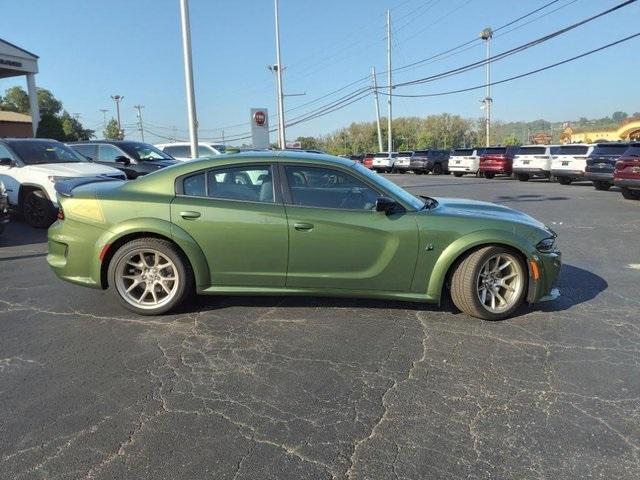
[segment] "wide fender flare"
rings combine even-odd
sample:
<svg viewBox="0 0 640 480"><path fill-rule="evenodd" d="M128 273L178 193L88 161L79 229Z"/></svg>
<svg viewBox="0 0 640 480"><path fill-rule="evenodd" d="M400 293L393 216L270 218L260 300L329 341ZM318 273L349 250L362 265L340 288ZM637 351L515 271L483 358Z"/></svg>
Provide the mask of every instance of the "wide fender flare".
<svg viewBox="0 0 640 480"><path fill-rule="evenodd" d="M106 232L99 238L97 246L101 251L106 245L111 245L120 239L127 236L148 233L168 238L174 242L180 247L187 257L193 270L195 281L197 287L208 287L210 284L210 276L208 262L202 250L195 240L184 230L169 221L155 218L137 218L119 223Z"/></svg>
<svg viewBox="0 0 640 480"><path fill-rule="evenodd" d="M535 251L535 247L532 242L525 237L512 232L501 230L482 230L470 233L459 238L444 249L434 266L429 281L427 291L427 296L439 300L446 280L447 274L452 265L465 253L478 247L484 245L505 245L513 248L522 253L527 260L531 259Z"/></svg>

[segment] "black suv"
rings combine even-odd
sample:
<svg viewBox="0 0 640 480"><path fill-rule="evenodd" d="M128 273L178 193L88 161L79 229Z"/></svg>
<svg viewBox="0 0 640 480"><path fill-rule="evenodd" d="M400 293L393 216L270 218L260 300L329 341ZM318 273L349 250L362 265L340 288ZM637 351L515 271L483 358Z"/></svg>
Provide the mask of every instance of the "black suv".
<svg viewBox="0 0 640 480"><path fill-rule="evenodd" d="M450 151L446 150L440 150L431 149L427 150L417 150L412 153L410 164L410 169L416 174L421 174L431 172L435 175L439 175L445 173L449 173L448 168L448 163L450 155Z"/></svg>
<svg viewBox="0 0 640 480"><path fill-rule="evenodd" d="M609 142L607 143L598 143L586 160L585 179L593 182L595 189L607 191L613 184L613 179L616 161L629 147L630 143L620 142Z"/></svg>
<svg viewBox="0 0 640 480"><path fill-rule="evenodd" d="M91 161L116 168L124 172L128 179L134 179L139 176L151 173L161 168L173 165L180 162L152 145L145 143L133 141L97 140L91 141L68 143L70 147Z"/></svg>

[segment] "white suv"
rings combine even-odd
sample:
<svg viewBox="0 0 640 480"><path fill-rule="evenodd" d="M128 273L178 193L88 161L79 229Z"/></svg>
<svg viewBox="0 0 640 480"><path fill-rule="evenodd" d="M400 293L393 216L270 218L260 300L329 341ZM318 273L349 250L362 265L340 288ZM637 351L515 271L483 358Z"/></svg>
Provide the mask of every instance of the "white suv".
<svg viewBox="0 0 640 480"><path fill-rule="evenodd" d="M551 174L561 185L567 185L575 180L583 178L585 174L587 158L594 149L594 144L567 144L556 147L552 155L551 170Z"/></svg>
<svg viewBox="0 0 640 480"><path fill-rule="evenodd" d="M177 160L183 161L192 160L190 143L186 142L173 142L175 143L157 144L154 146ZM198 158L209 157L226 153L226 145L221 144L198 142Z"/></svg>
<svg viewBox="0 0 640 480"><path fill-rule="evenodd" d="M552 157L555 153L558 145L528 145L521 146L514 157L512 170L519 181L527 181L533 177L538 177L549 178L551 170Z"/></svg>
<svg viewBox="0 0 640 480"><path fill-rule="evenodd" d="M89 162L64 144L55 140L41 139L0 139L0 180L5 185L10 206L22 212L27 223L34 227L45 228L55 221L57 210L57 197L54 187L56 182L71 178L104 176L125 180L125 174L114 168Z"/></svg>
<svg viewBox="0 0 640 480"><path fill-rule="evenodd" d="M372 165L372 169L379 173L385 172L389 173L393 170L396 159L398 156L397 152L379 152L374 154Z"/></svg>
<svg viewBox="0 0 640 480"><path fill-rule="evenodd" d="M451 152L448 163L448 170L456 177L461 177L467 173L477 174L479 169L480 157L483 153L483 149L463 148L455 149Z"/></svg>

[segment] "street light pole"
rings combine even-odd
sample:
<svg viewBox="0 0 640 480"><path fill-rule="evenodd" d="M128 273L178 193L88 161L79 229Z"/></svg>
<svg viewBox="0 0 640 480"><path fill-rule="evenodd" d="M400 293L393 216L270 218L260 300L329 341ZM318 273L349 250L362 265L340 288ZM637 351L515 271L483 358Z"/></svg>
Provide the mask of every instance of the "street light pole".
<svg viewBox="0 0 640 480"><path fill-rule="evenodd" d="M277 96L279 128L279 149L286 149L285 123L282 72L280 44L279 17L279 0L274 0L275 18L276 61L277 73L277 87L278 91Z"/></svg>
<svg viewBox="0 0 640 480"><path fill-rule="evenodd" d="M103 113L103 127L106 131L106 113L110 110L104 109L100 109L99 111Z"/></svg>
<svg viewBox="0 0 640 480"><path fill-rule="evenodd" d="M121 126L120 107L120 103L124 98L124 96L118 95L112 95L111 97L114 101L116 105L117 115L117 120L118 134L120 139L124 138L123 137L123 132Z"/></svg>
<svg viewBox="0 0 640 480"><path fill-rule="evenodd" d="M490 83L490 44L493 33L491 28L487 26L480 34L480 38L485 41L486 49L486 95L484 100L485 114L485 123L486 145L488 148L490 145L490 134L491 112L492 101Z"/></svg>
<svg viewBox="0 0 640 480"><path fill-rule="evenodd" d="M196 111L194 87L191 46L191 39L188 0L180 0L181 23L185 81L186 92L187 96L187 108L188 112L191 158L198 158L198 141Z"/></svg>

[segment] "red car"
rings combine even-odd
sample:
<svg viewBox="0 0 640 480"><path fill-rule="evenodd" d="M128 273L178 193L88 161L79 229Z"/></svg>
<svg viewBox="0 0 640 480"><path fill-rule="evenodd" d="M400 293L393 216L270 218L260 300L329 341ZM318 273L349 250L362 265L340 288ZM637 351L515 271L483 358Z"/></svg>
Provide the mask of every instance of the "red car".
<svg viewBox="0 0 640 480"><path fill-rule="evenodd" d="M613 178L615 186L620 187L622 195L625 199L640 200L640 143L632 143L616 163Z"/></svg>
<svg viewBox="0 0 640 480"><path fill-rule="evenodd" d="M480 158L479 169L481 175L488 179L494 178L496 174L502 174L511 175L512 171L513 159L519 147L505 146L497 146L495 147L487 147L484 151Z"/></svg>
<svg viewBox="0 0 640 480"><path fill-rule="evenodd" d="M366 153L363 158L362 161L363 166L367 168L372 169L373 167L373 162L374 154L372 153Z"/></svg>

